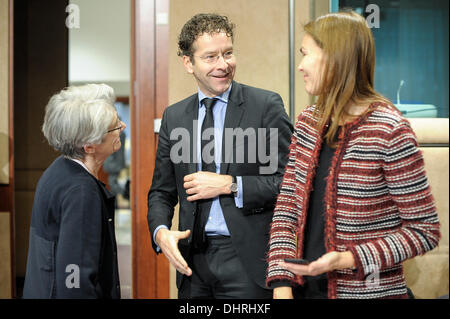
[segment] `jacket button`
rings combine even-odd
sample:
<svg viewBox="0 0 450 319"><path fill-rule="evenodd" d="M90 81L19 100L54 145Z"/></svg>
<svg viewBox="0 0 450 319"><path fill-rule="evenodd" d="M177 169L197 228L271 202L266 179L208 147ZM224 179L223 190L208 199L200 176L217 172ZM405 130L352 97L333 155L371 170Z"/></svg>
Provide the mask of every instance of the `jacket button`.
<svg viewBox="0 0 450 319"><path fill-rule="evenodd" d="M112 222L112 219L110 218L109 217L108 222Z"/></svg>

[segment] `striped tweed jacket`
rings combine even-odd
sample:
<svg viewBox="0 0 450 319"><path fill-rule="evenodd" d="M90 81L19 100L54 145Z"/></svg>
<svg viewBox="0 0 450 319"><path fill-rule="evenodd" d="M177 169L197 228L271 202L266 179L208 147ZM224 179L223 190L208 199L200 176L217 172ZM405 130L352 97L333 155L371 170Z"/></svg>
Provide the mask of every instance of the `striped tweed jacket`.
<svg viewBox="0 0 450 319"><path fill-rule="evenodd" d="M345 124L343 137L339 140L326 183L326 192L324 196L325 222L324 237L327 252L336 251L341 252L349 250L354 254L356 270L349 269L327 273L329 298L407 298L407 292L402 263L406 259L423 254L437 246L440 238L439 223L433 199L425 173L423 158L410 125L396 110L384 103L373 103L366 115L351 123ZM274 213L269 243L267 285L277 281L290 281L292 286L303 285L303 278L278 267L276 263L285 258L302 258L304 232L308 209L308 203L325 130L320 132L315 128L316 120L313 115L314 106L310 106L300 114L292 140L288 162Z"/></svg>

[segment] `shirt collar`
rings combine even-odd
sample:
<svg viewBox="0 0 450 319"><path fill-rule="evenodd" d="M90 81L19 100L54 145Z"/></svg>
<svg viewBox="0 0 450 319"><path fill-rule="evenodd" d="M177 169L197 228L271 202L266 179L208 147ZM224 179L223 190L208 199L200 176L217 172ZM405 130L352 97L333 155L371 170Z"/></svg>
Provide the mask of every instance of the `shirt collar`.
<svg viewBox="0 0 450 319"><path fill-rule="evenodd" d="M80 160L68 157L67 158L77 163L82 166L85 170L91 174L89 170L86 165L82 162Z"/></svg>
<svg viewBox="0 0 450 319"><path fill-rule="evenodd" d="M227 104L230 92L231 92L232 84L231 84L227 90L223 93L221 95L217 96L214 97ZM204 98L208 98L200 89L199 87L198 89L199 107L201 107L201 102Z"/></svg>

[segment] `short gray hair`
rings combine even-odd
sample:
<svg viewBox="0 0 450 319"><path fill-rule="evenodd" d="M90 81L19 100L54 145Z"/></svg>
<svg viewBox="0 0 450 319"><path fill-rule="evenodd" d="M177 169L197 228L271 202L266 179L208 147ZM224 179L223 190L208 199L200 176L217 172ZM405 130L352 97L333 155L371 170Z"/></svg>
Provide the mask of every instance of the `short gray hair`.
<svg viewBox="0 0 450 319"><path fill-rule="evenodd" d="M46 107L44 122L42 131L49 144L56 150L68 157L78 159L83 159L85 155L84 149L84 145L89 144L100 144L105 134L115 118L116 110L114 106L115 98L114 92L112 88L105 84L87 84L80 86L71 86L64 89L52 97Z"/></svg>

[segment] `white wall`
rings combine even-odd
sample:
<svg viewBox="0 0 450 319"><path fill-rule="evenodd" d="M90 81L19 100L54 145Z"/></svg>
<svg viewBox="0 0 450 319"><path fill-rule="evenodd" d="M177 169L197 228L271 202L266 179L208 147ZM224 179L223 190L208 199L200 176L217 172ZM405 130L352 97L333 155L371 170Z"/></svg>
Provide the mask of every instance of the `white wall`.
<svg viewBox="0 0 450 319"><path fill-rule="evenodd" d="M80 28L69 28L69 84L77 84L91 82L102 82L110 84L115 90L117 95L129 95L130 67L130 43L131 19L130 0L71 0L70 4L78 5L80 12Z"/></svg>

